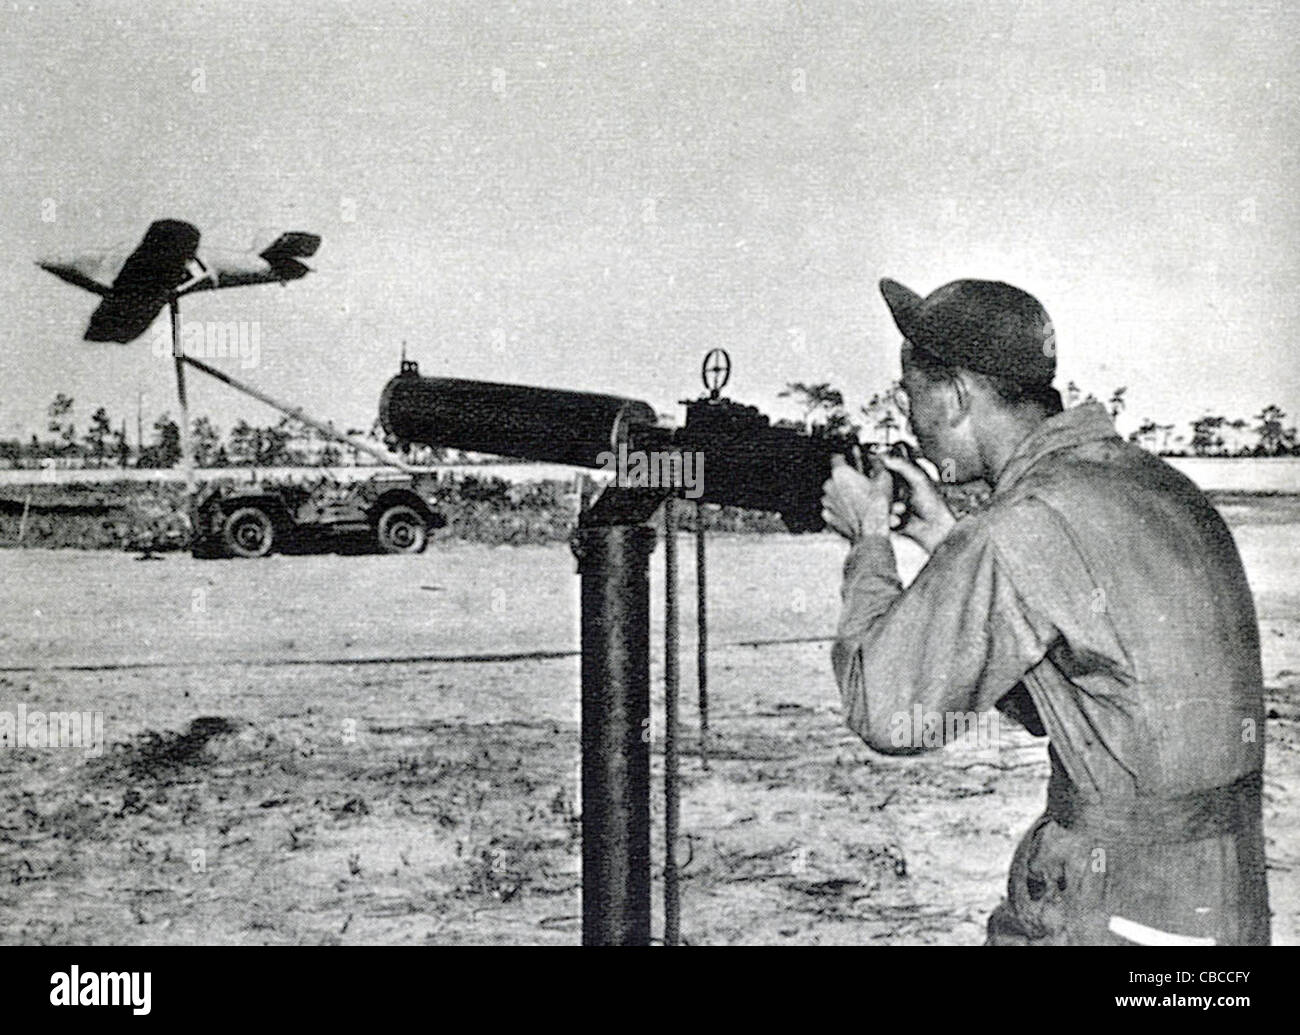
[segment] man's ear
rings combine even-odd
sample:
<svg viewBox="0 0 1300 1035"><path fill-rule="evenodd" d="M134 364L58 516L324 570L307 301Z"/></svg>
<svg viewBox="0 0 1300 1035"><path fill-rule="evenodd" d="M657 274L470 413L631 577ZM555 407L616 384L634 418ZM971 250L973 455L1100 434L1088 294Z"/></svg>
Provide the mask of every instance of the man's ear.
<svg viewBox="0 0 1300 1035"><path fill-rule="evenodd" d="M972 403L972 386L967 374L963 371L956 371L946 378L943 385L946 415L949 426L954 427L961 423L969 414Z"/></svg>

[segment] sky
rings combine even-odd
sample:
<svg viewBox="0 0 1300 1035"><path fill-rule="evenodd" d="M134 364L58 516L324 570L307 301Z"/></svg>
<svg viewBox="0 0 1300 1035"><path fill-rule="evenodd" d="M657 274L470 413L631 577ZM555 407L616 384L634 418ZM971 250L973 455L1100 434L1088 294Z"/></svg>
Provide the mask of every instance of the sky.
<svg viewBox="0 0 1300 1035"><path fill-rule="evenodd" d="M80 341L95 299L34 266L38 256L137 242L152 219L185 218L200 228L205 245L245 248L266 228L318 232L324 241L305 280L186 297L184 320L256 323L262 342L257 366L214 362L338 425L369 427L403 344L425 373L605 391L646 400L666 414L701 391L698 366L706 349L725 346L734 362L729 395L781 417L796 412L777 394L787 381L832 381L855 406L897 376L899 338L875 284L889 276L924 294L959 276L1006 280L1037 295L1056 323L1061 376L1101 395L1129 387L1122 431L1142 417L1184 422L1206 412L1249 417L1270 401L1300 413L1297 145L1300 12L1287 2L770 2L766 0L594 3L149 2L5 3L0 27L0 438L32 432L56 391L74 396L79 429L99 404L117 420L177 410L173 366L143 339L125 347ZM275 420L263 405L191 373L191 409L218 422Z"/></svg>

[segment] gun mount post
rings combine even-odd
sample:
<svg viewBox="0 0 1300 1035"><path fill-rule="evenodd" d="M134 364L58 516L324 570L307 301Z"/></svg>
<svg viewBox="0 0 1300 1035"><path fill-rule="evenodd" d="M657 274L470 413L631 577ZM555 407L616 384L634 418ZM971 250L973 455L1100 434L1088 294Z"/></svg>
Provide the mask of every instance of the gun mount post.
<svg viewBox="0 0 1300 1035"><path fill-rule="evenodd" d="M581 581L581 703L583 890L583 945L648 945L650 940L651 898L650 820L649 561L658 534L646 522L663 500L660 494L609 488L583 516L572 542Z"/></svg>
<svg viewBox="0 0 1300 1035"><path fill-rule="evenodd" d="M679 873L676 856L679 826L680 789L678 775L679 620L678 605L677 521L676 501L670 497L664 504L665 572L664 693L665 724L663 761L665 806L664 912L664 945L678 945L680 939L680 906Z"/></svg>
<svg viewBox="0 0 1300 1035"><path fill-rule="evenodd" d="M708 745L709 732L707 661L708 644L706 574L706 533L704 525L704 504L697 503L695 512L696 524L696 585L697 607L697 655L696 660L698 695L699 729L699 751L702 768L706 773L709 769Z"/></svg>

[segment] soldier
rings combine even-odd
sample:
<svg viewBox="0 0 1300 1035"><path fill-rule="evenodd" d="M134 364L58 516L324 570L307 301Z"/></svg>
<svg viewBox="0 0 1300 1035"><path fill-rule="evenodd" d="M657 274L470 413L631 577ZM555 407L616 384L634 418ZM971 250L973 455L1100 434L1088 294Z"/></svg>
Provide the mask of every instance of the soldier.
<svg viewBox="0 0 1300 1035"><path fill-rule="evenodd" d="M1268 944L1269 918L1262 825L1263 703L1258 631L1252 599L1235 543L1218 513L1192 482L1154 455L1119 439L1106 409L1093 402L1064 411L1054 388L1055 344L1051 322L1036 298L1004 283L972 280L953 281L925 298L886 279L880 289L903 336L901 406L923 453L949 481L985 480L993 489L988 508L957 521L926 472L902 459L884 456L866 475L840 461L824 486L823 517L852 544L844 568L842 617L831 656L848 725L877 751L903 754L933 743L899 743L900 716L981 712L996 706L1051 742L1047 806L1014 853L1006 899L988 920L988 944ZM913 584L902 589L890 541L891 471L911 485L911 516L901 531L931 554Z"/></svg>

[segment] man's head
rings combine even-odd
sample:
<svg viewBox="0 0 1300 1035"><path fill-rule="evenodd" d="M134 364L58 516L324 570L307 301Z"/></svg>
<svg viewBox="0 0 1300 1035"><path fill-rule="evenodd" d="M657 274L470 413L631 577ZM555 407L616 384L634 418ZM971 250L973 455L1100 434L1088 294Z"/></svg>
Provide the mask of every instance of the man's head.
<svg viewBox="0 0 1300 1035"><path fill-rule="evenodd" d="M923 452L948 480L992 479L1011 450L1038 422L1062 410L1060 396L1050 385L1055 372L1055 339L1051 321L1040 303L1030 295L1005 283L973 280L953 281L924 298L891 280L883 280L880 288L905 339L902 348L902 383L909 422Z"/></svg>

